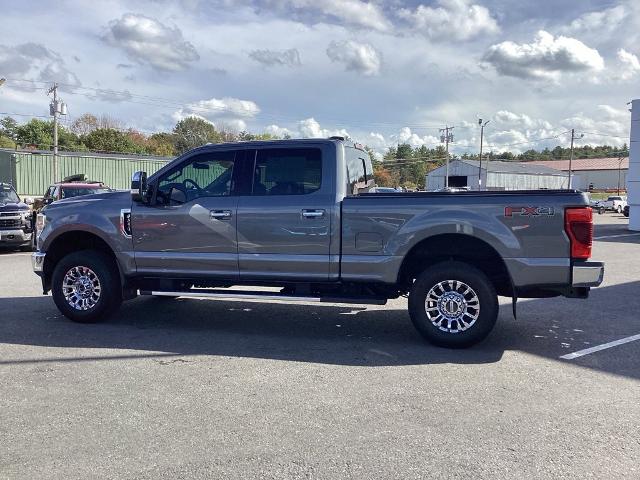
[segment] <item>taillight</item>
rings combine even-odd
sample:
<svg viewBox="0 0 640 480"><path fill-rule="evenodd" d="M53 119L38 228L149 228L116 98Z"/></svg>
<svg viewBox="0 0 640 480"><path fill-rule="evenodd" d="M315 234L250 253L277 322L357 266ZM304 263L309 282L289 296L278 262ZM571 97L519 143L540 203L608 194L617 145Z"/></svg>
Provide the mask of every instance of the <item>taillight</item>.
<svg viewBox="0 0 640 480"><path fill-rule="evenodd" d="M567 208L565 211L565 230L570 239L571 249L571 258L576 259L584 260L588 259L591 255L593 236L593 219L591 207L578 207L574 208Z"/></svg>

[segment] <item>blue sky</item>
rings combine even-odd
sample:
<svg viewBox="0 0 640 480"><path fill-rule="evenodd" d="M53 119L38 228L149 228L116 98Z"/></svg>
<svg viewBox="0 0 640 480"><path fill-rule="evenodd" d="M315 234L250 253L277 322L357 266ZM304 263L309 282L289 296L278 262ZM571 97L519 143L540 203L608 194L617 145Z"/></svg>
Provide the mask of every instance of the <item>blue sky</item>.
<svg viewBox="0 0 640 480"><path fill-rule="evenodd" d="M621 145L628 136L629 115L625 104L640 93L640 3L636 0L606 1L541 1L482 0L392 1L335 0L183 1L143 0L93 2L62 0L53 9L48 2L13 2L3 6L3 33L0 39L0 76L9 79L0 90L0 112L48 115L48 101L44 92L47 82L58 81L69 110L68 122L85 112L107 114L143 131L169 130L183 116L197 115L226 128L309 137L345 133L379 151L399 142L433 146L439 142L438 126L456 125L456 152L477 151L479 139L478 118L492 119L486 130L489 147L516 151L568 143L567 129L574 128L585 133L583 143Z"/></svg>

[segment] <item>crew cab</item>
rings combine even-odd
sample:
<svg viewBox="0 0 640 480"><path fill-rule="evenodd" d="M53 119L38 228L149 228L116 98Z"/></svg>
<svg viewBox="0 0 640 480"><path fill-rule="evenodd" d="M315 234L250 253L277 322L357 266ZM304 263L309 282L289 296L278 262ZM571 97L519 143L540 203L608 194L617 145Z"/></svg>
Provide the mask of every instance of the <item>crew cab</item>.
<svg viewBox="0 0 640 480"><path fill-rule="evenodd" d="M511 297L515 304L516 298L560 296L587 298L589 289L602 283L604 264L590 261L593 226L587 195L574 191L367 193L374 188L372 162L363 147L339 137L319 139L244 142L202 146L180 156L147 179L145 172L134 173L130 192L112 192L60 200L45 207L37 219L37 250L33 255L34 270L41 277L44 293L52 292L54 302L64 315L77 322L96 322L113 313L123 300L142 295L284 300L294 302L383 304L390 299L408 294L408 310L414 326L429 342L446 347L468 347L488 336L497 319L499 295Z"/></svg>
<svg viewBox="0 0 640 480"><path fill-rule="evenodd" d="M17 248L24 250L31 250L32 226L31 218L32 213L28 205L21 200L14 188L11 184L0 183L0 247Z"/></svg>
<svg viewBox="0 0 640 480"><path fill-rule="evenodd" d="M596 203L596 207L600 213L604 213L604 211L613 211L622 214L624 209L627 205L627 196L613 195L615 196L609 196L606 200L602 200Z"/></svg>

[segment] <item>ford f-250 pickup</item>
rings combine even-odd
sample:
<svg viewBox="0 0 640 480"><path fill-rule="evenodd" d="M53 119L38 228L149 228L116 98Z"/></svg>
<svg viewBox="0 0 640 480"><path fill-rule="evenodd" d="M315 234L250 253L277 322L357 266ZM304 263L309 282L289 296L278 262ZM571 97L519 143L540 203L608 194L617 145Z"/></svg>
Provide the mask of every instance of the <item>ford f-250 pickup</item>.
<svg viewBox="0 0 640 480"><path fill-rule="evenodd" d="M498 318L498 295L510 297L516 298L560 296L587 298L589 289L601 283L605 266L599 262L589 262L593 233L592 212L585 194L574 191L394 193L366 193L374 187L371 159L362 147L338 137L327 139L292 140L209 145L194 149L166 165L147 180L145 172L134 173L131 192L112 192L61 200L45 207L37 219L37 250L33 255L33 267L42 280L44 294L51 291L56 305L65 316L77 322L95 322L114 312L123 300L143 295L289 300L287 301L379 304L408 293L408 310L414 326L429 341L439 346L467 347L485 338ZM275 291L266 292L264 287L278 287Z"/></svg>

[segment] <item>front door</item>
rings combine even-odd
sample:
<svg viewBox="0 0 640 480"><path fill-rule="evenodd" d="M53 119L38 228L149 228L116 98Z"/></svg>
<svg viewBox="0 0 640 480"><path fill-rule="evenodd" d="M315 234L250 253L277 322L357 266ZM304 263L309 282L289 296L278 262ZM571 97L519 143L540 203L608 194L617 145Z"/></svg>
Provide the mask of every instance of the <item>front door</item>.
<svg viewBox="0 0 640 480"><path fill-rule="evenodd" d="M260 148L254 159L247 159L248 169L253 179L250 192L240 197L238 208L238 243L240 278L244 280L267 279L325 281L329 278L331 237L331 224L334 195L329 168L323 169L322 148Z"/></svg>
<svg viewBox="0 0 640 480"><path fill-rule="evenodd" d="M152 182L153 193L149 204L134 204L132 210L132 236L134 241L135 259L138 273L153 276L176 277L208 277L215 276L233 279L238 278L238 258L236 232L236 218L238 198L235 193L238 159L236 150L198 153L187 158Z"/></svg>

